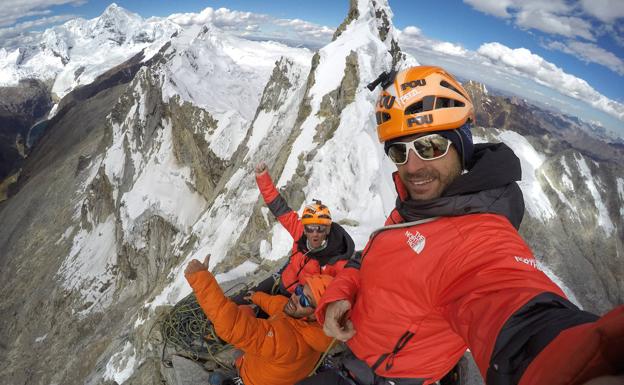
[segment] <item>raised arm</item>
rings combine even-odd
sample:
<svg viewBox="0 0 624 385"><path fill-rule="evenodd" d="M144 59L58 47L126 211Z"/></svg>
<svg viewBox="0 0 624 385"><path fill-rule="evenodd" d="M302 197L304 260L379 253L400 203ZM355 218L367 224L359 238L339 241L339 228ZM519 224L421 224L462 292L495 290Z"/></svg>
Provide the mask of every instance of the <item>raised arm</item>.
<svg viewBox="0 0 624 385"><path fill-rule="evenodd" d="M265 202L272 213L279 221L286 230L290 233L294 240L298 240L303 235L303 226L296 212L292 210L276 188L269 174L268 169L265 163L261 162L255 168L256 181L261 194Z"/></svg>
<svg viewBox="0 0 624 385"><path fill-rule="evenodd" d="M270 345L275 343L275 339L266 337L272 334L272 326L267 320L255 318L251 313L242 310L232 301L226 297L212 274L207 269L207 264L203 264L196 260L192 260L185 271L185 277L192 288L199 304L206 315L213 323L217 335L225 341L244 351L259 354L264 351L273 351Z"/></svg>

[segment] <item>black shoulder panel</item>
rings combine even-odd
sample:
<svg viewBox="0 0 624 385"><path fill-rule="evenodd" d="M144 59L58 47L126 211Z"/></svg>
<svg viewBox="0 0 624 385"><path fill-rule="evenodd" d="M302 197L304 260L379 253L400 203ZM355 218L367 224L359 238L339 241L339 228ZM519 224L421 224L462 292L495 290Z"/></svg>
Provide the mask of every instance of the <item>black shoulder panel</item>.
<svg viewBox="0 0 624 385"><path fill-rule="evenodd" d="M267 204L268 207L272 213L275 217L278 217L292 211L292 210L288 205L284 198L280 195L278 195L273 201Z"/></svg>
<svg viewBox="0 0 624 385"><path fill-rule="evenodd" d="M490 365L487 372L486 381L487 385L514 385L518 383L526 369L535 357L556 337L564 330L582 324L596 321L598 316L581 310L569 301L553 293L546 292L535 297L514 313L506 322L498 335L490 361Z"/></svg>

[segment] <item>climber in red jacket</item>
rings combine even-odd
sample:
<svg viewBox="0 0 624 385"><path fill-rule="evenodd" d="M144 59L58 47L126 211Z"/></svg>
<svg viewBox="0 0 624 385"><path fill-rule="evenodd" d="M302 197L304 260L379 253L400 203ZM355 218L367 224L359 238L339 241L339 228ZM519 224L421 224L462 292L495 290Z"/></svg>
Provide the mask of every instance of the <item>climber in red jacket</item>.
<svg viewBox="0 0 624 385"><path fill-rule="evenodd" d="M601 317L581 310L567 299L562 290L542 272L530 249L517 232L524 212L522 193L515 181L521 178L520 161L505 144L472 144L471 125L474 121L473 104L464 88L449 74L439 67L420 66L383 75L368 88L374 89L379 82L383 88L376 107L377 132L388 156L398 167L394 177L398 198L385 226L372 234L366 247L352 258L327 289L317 309L317 315L328 335L347 342L351 353L342 361L341 370L324 372L298 384L371 384L432 385L452 368L469 347L487 385L530 385L581 384L600 375L619 376L624 372L624 305Z"/></svg>
<svg viewBox="0 0 624 385"><path fill-rule="evenodd" d="M273 214L292 237L294 241L288 262L280 271L278 292L284 295L290 295L298 284L302 284L309 275L322 274L334 276L341 270L354 252L354 241L341 225L333 222L329 208L317 200L305 207L301 218L291 209L275 187L272 181L265 163L261 162L255 168L256 180L262 196ZM271 277L252 290L269 292L275 282L275 278Z"/></svg>

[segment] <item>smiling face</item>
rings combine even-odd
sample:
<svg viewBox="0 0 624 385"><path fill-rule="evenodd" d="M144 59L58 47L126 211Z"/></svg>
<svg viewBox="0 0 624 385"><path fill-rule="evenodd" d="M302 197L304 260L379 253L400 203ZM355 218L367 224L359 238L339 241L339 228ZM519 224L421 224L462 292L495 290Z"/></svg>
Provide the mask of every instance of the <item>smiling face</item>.
<svg viewBox="0 0 624 385"><path fill-rule="evenodd" d="M397 165L398 173L412 200L427 200L440 197L442 193L446 188L455 178L461 174L461 163L456 149L451 145L447 154L439 159L431 160L423 160L416 155L411 149L408 154L408 159L406 163L401 165ZM418 137L418 135L401 138L401 141L409 141Z"/></svg>
<svg viewBox="0 0 624 385"><path fill-rule="evenodd" d="M292 293L288 301L282 310L289 316L298 319L307 317L312 320L315 319L314 313L316 305L317 305L314 298L308 285L307 284L303 286L303 294L307 297L309 301L311 306L305 307L301 305L300 296L295 292Z"/></svg>

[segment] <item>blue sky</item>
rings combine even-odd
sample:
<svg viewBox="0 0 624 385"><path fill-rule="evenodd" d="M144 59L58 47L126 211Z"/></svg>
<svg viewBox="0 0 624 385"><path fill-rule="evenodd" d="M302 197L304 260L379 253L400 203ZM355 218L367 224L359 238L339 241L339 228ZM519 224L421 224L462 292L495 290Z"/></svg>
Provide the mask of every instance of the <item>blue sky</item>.
<svg viewBox="0 0 624 385"><path fill-rule="evenodd" d="M592 121L598 121L624 135L624 0L456 0L431 3L406 0L388 0L394 14L393 21L400 34L401 47L415 56L422 64L440 64L462 78L472 78L508 92L517 94ZM220 14L213 12L207 18L221 27L252 38L274 38L315 48L328 43L334 29L341 23L348 10L348 0L341 2L322 0L312 2L243 0L209 1L117 0L117 4L144 17L191 13L197 14L209 7L214 11L222 7L229 10ZM5 6L0 12L0 40L10 41L19 33L45 28L73 17L93 18L101 14L112 1L94 0L4 0ZM190 23L205 19L194 17L180 18ZM484 71L483 62L497 71Z"/></svg>

